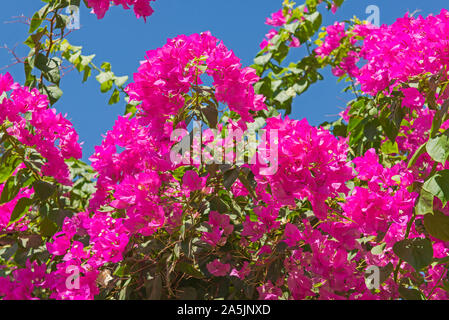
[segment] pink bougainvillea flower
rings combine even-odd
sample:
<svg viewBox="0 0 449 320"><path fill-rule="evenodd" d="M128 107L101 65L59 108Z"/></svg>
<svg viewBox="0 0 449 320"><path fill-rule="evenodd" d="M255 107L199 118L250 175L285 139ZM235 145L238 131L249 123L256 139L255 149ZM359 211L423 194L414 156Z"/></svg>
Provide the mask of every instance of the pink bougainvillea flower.
<svg viewBox="0 0 449 320"><path fill-rule="evenodd" d="M11 90L12 86L14 82L12 76L8 73L7 73L3 75L0 75L0 95L4 92Z"/></svg>
<svg viewBox="0 0 449 320"><path fill-rule="evenodd" d="M403 107L416 108L420 108L424 105L425 101L425 98L423 94L419 92L419 90L415 88L411 87L412 88L401 88L401 90L404 95L403 102L402 100L402 105Z"/></svg>
<svg viewBox="0 0 449 320"><path fill-rule="evenodd" d="M278 31L274 29L272 29L265 35L265 39L261 42L260 46L261 50L270 45L269 39L270 40L275 37L278 33Z"/></svg>
<svg viewBox="0 0 449 320"><path fill-rule="evenodd" d="M8 91L13 89L9 97L5 98L0 101L0 124L7 120L13 125L7 127L7 133L19 140L19 142L27 146L35 148L46 160L41 169L42 175L54 177L60 184L71 185L69 170L65 160L72 158L79 159L82 157L82 152L81 145L78 141L78 135L74 129L72 123L54 109L49 109L49 101L47 96L40 93L36 88L32 89L15 84L11 76L7 74L0 77L0 90Z"/></svg>
<svg viewBox="0 0 449 320"><path fill-rule="evenodd" d="M235 269L235 268L231 270L230 276L234 276L239 278L241 280L245 279L249 274L250 274L251 270L249 263L246 261L245 261L242 266L240 270Z"/></svg>
<svg viewBox="0 0 449 320"><path fill-rule="evenodd" d="M269 280L267 283L257 288L257 290L259 294L259 299L262 300L278 300L282 295L282 290L278 287L273 285L273 283Z"/></svg>
<svg viewBox="0 0 449 320"><path fill-rule="evenodd" d="M322 45L314 51L322 58L327 57L334 50L339 47L341 39L346 35L345 30L345 22L335 22L333 25L326 27L327 36L325 40Z"/></svg>
<svg viewBox="0 0 449 320"><path fill-rule="evenodd" d="M338 6L334 3L332 3L331 10L332 13L335 14L338 8Z"/></svg>
<svg viewBox="0 0 449 320"><path fill-rule="evenodd" d="M192 170L188 171L186 171L183 177L183 187L184 187L191 191L200 190L204 187L203 181L199 176L197 172Z"/></svg>
<svg viewBox="0 0 449 320"><path fill-rule="evenodd" d="M285 24L286 23L286 19L283 13L283 9L281 9L276 12L272 14L270 18L266 18L266 22L264 22L268 25L275 26L281 26Z"/></svg>
<svg viewBox="0 0 449 320"><path fill-rule="evenodd" d="M259 160L252 167L259 188L265 188L269 184L271 188L273 197L278 205L295 205L295 199L308 198L318 218L325 218L327 214L326 198L341 192L348 192L345 183L353 177L352 169L347 161L347 145L345 140L335 138L329 131L315 128L309 125L305 119L301 121L278 117L267 119L267 124L265 128L268 132L277 132L278 140L278 154L277 161L278 169L276 173L269 175L260 174L266 166L269 159Z"/></svg>
<svg viewBox="0 0 449 320"><path fill-rule="evenodd" d="M230 217L225 214L220 214L212 210L209 214L209 219L208 224L211 228L211 232L204 232L201 239L207 243L213 246L224 245L228 236L233 232L234 226L230 222Z"/></svg>
<svg viewBox="0 0 449 320"><path fill-rule="evenodd" d="M154 11L150 6L150 2L156 0L95 0L87 0L88 5L92 8L92 13L96 14L98 19L104 18L106 12L109 10L111 2L116 5L121 5L125 9L129 9L129 6L133 6L134 12L137 18L143 17L145 21L147 17L152 15Z"/></svg>
<svg viewBox="0 0 449 320"><path fill-rule="evenodd" d="M297 227L290 223L287 223L285 227L285 231L284 234L286 239L285 242L286 242L288 246L292 247L296 245L301 239L301 235Z"/></svg>
<svg viewBox="0 0 449 320"><path fill-rule="evenodd" d="M153 137L166 136L163 131L168 119L176 114L184 105L185 99L184 95L188 93L193 83L201 81L200 75L205 74L212 77L215 90L215 96L218 101L227 105L231 111L236 112L241 118L238 122L244 127L240 128L245 131L247 122L254 122L252 113L266 109L263 96L255 93L253 85L259 80L255 70L249 67L243 68L239 58L208 32L188 36L182 35L170 40L160 49L148 51L146 59L142 63L134 77L134 82L128 85L126 89L132 101L141 101L140 108L142 117L154 132Z"/></svg>
<svg viewBox="0 0 449 320"><path fill-rule="evenodd" d="M227 276L229 273L231 266L230 268L230 264L225 264L221 263L218 259L215 259L215 260L207 264L206 266L209 272L215 276Z"/></svg>

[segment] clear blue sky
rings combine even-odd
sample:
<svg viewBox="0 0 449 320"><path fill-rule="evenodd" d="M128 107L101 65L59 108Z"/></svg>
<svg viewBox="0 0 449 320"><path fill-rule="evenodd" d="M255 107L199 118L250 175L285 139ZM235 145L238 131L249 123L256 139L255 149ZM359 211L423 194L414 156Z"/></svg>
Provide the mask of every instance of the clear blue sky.
<svg viewBox="0 0 449 320"><path fill-rule="evenodd" d="M70 34L69 41L75 45L82 45L84 54L96 54L95 62L98 66L104 61L110 62L116 75L129 75L131 79L146 51L162 46L166 40L180 34L189 34L210 30L214 36L220 39L241 58L244 65L250 65L259 48L259 43L270 28L264 24L265 18L280 8L283 0L156 0L153 6L156 12L144 23L143 19L137 20L131 10L124 10L120 7L114 7L108 12L103 20L99 20L83 6L81 13L81 29ZM73 122L84 144L83 159L87 160L94 150L94 146L100 144L104 133L111 128L116 118L124 112L124 102L111 106L107 104L110 94L102 94L93 76L85 85L81 83L82 77L75 70L62 79L63 98L55 105L58 111L68 114L68 118ZM342 85L337 85L335 77L327 70L323 74L326 79L311 87L307 93L295 99L291 117L297 119L307 118L311 124L317 125L325 121L334 120L350 97L341 93ZM380 9L380 17L381 23L391 24L395 19L415 10L425 16L431 13L437 14L448 4L446 0L402 0L398 1L384 0L347 0L337 14L325 13L324 25L332 24L336 20L349 19L355 15L362 19L367 17L365 10L368 5L377 5ZM5 44L11 47L19 43L16 52L23 57L29 52L21 43L27 38L27 26L19 23L5 23L22 14L29 17L44 4L38 0L22 0L18 1L2 1L0 16L0 46ZM17 81L24 83L23 65L17 65L7 69L0 70L0 73L10 72ZM10 64L12 56L5 50L0 49L0 68ZM304 48L294 49L290 54L293 58L302 56Z"/></svg>

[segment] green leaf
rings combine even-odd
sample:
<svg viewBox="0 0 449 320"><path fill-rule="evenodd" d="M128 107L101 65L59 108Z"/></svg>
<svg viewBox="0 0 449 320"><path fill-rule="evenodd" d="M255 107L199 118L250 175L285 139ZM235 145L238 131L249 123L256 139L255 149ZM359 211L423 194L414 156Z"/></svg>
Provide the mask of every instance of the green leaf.
<svg viewBox="0 0 449 320"><path fill-rule="evenodd" d="M25 197L20 199L19 199L11 215L10 219L9 224L13 223L17 221L27 212L28 212L30 205L34 202L30 199Z"/></svg>
<svg viewBox="0 0 449 320"><path fill-rule="evenodd" d="M2 165L0 168L0 183L2 183L10 177L15 168L10 167L12 166Z"/></svg>
<svg viewBox="0 0 449 320"><path fill-rule="evenodd" d="M275 260L274 262L269 265L267 272L267 279L271 280L273 283L277 281L281 276L282 271L283 267L283 263L279 260Z"/></svg>
<svg viewBox="0 0 449 320"><path fill-rule="evenodd" d="M269 41L272 46L271 48L275 50L278 50L279 46L284 42L282 37L280 33L279 33L276 35Z"/></svg>
<svg viewBox="0 0 449 320"><path fill-rule="evenodd" d="M106 72L110 72L111 70L111 64L107 62L103 62L105 63L102 63L101 68L105 70Z"/></svg>
<svg viewBox="0 0 449 320"><path fill-rule="evenodd" d="M127 104L125 109L125 113L124 113L125 115L130 114L131 114L131 118L134 117L137 111L137 109L135 105L133 104Z"/></svg>
<svg viewBox="0 0 449 320"><path fill-rule="evenodd" d="M112 72L108 71L109 72L102 72L98 75L96 77L97 81L101 84L101 87L100 88L102 93L104 93L112 89L114 81L114 75Z"/></svg>
<svg viewBox="0 0 449 320"><path fill-rule="evenodd" d="M113 81L111 80L109 81L108 81L101 83L100 89L102 93L108 92L108 91L112 89L113 85Z"/></svg>
<svg viewBox="0 0 449 320"><path fill-rule="evenodd" d="M377 119L373 119L372 121L368 121L365 125L364 130L363 128L364 137L373 142L380 138L381 131L379 129L379 124Z"/></svg>
<svg viewBox="0 0 449 320"><path fill-rule="evenodd" d="M386 135L390 141L394 142L400 130L401 123L405 115L403 110L401 106L396 103L398 102L392 102L390 107L384 108L380 115L379 120Z"/></svg>
<svg viewBox="0 0 449 320"><path fill-rule="evenodd" d="M235 169L227 170L224 174L224 180L223 184L225 187L225 188L229 190L233 184L239 176L240 172L240 168L233 168Z"/></svg>
<svg viewBox="0 0 449 320"><path fill-rule="evenodd" d="M121 77L116 77L114 78L114 82L117 87L121 87L125 84L128 79L128 76L123 76Z"/></svg>
<svg viewBox="0 0 449 320"><path fill-rule="evenodd" d="M309 86L309 84L305 79L301 79L301 80L294 84L293 87L294 91L299 95L306 91Z"/></svg>
<svg viewBox="0 0 449 320"><path fill-rule="evenodd" d="M434 215L431 213L424 215L424 225L428 233L434 237L441 240L445 241L449 241L449 216L445 215L439 211L435 211Z"/></svg>
<svg viewBox="0 0 449 320"><path fill-rule="evenodd" d="M118 89L115 89L113 92L113 93L110 98L108 104L110 105L118 103L120 100L120 93Z"/></svg>
<svg viewBox="0 0 449 320"><path fill-rule="evenodd" d="M413 288L407 288L403 286L399 286L398 291L401 297L406 300L425 300L425 296L423 295L421 291Z"/></svg>
<svg viewBox="0 0 449 320"><path fill-rule="evenodd" d="M39 226L40 228L40 233L42 236L49 237L53 236L58 229L57 224L52 221L48 218L47 217L43 218Z"/></svg>
<svg viewBox="0 0 449 320"><path fill-rule="evenodd" d="M92 70L90 66L88 66L84 67L83 81L82 79L83 84L85 82L86 82L91 75L92 74Z"/></svg>
<svg viewBox="0 0 449 320"><path fill-rule="evenodd" d="M423 189L422 189L415 209L415 213L418 215L424 215L428 213L432 213L433 211L433 205L434 197L435 196L430 193Z"/></svg>
<svg viewBox="0 0 449 320"><path fill-rule="evenodd" d="M100 72L96 77L96 78L99 83L103 83L108 81L112 81L114 78L114 74L111 72Z"/></svg>
<svg viewBox="0 0 449 320"><path fill-rule="evenodd" d="M69 0L70 5L71 5L75 6L80 7L80 4L81 0Z"/></svg>
<svg viewBox="0 0 449 320"><path fill-rule="evenodd" d="M50 68L47 73L46 71L44 74L45 79L46 79L52 83L59 85L61 77L59 68L60 62L58 58L54 58L50 60L49 67Z"/></svg>
<svg viewBox="0 0 449 320"><path fill-rule="evenodd" d="M69 17L65 15L57 14L56 17L56 21L55 28L60 29L64 29L70 21L70 19Z"/></svg>
<svg viewBox="0 0 449 320"><path fill-rule="evenodd" d="M31 48L33 51L34 49L35 48L40 48L41 44L40 45L40 41L42 38L47 32L47 27L45 26L38 29L36 33L32 34L25 40L24 44L25 44ZM33 53L34 55L34 50Z"/></svg>
<svg viewBox="0 0 449 320"><path fill-rule="evenodd" d="M17 158L13 156L9 155L10 156L6 156L6 158L2 159L2 161L0 165L0 183L2 183L8 179L9 178L20 163L21 161Z"/></svg>
<svg viewBox="0 0 449 320"><path fill-rule="evenodd" d="M272 53L270 52L259 56L254 59L254 63L258 65L264 66L269 62L272 57Z"/></svg>
<svg viewBox="0 0 449 320"><path fill-rule="evenodd" d="M269 77L265 77L254 85L255 92L259 94L262 94L267 97L271 97L272 95L272 82L270 78Z"/></svg>
<svg viewBox="0 0 449 320"><path fill-rule="evenodd" d="M296 96L296 92L294 90L288 91L290 90L283 90L279 94L278 93L274 99L282 104Z"/></svg>
<svg viewBox="0 0 449 320"><path fill-rule="evenodd" d="M4 186L2 193L0 197L0 204L6 203L12 200L16 197L19 192L21 188L21 185L19 179L17 175L8 178Z"/></svg>
<svg viewBox="0 0 449 320"><path fill-rule="evenodd" d="M145 280L145 284L147 296L149 300L160 300L162 295L163 286L162 279L160 274L157 274L153 279L149 280Z"/></svg>
<svg viewBox="0 0 449 320"><path fill-rule="evenodd" d="M426 145L426 150L427 152L432 158L434 160L441 163L445 163L449 156L449 132L446 131L445 133L439 136L433 138L428 141Z"/></svg>
<svg viewBox="0 0 449 320"><path fill-rule="evenodd" d="M348 132L350 135L349 144L351 145L355 145L359 140L363 138L364 132L364 127L366 123L366 119L359 118L358 116L354 116L356 117L351 117L348 124Z"/></svg>
<svg viewBox="0 0 449 320"><path fill-rule="evenodd" d="M53 85L49 86L44 86L44 94L46 94L49 98L51 105L52 105L58 101L61 97L63 93L63 91L56 85Z"/></svg>
<svg viewBox="0 0 449 320"><path fill-rule="evenodd" d="M41 18L42 20L47 15L50 9L50 6L51 5L47 4L38 11ZM46 3L50 2L47 0L43 0L43 2L48 2Z"/></svg>
<svg viewBox="0 0 449 320"><path fill-rule="evenodd" d="M427 239L417 238L412 239L408 239L396 242L393 247L393 250L396 255L403 260L408 263L418 272L422 269L427 266L432 262L433 256L433 248L431 242Z"/></svg>
<svg viewBox="0 0 449 320"><path fill-rule="evenodd" d="M81 50L76 50L78 51L74 51L74 53L69 52L65 55L64 56L69 62L76 66L81 63ZM71 48L73 50L74 50L72 46Z"/></svg>
<svg viewBox="0 0 449 320"><path fill-rule="evenodd" d="M395 141L394 143L389 140L386 141L386 142L382 144L381 149L381 151L385 154L395 154L399 153L398 145Z"/></svg>
<svg viewBox="0 0 449 320"><path fill-rule="evenodd" d="M290 48L285 42L281 42L276 51L273 55L273 59L277 61L280 65L282 62L287 56L290 50Z"/></svg>
<svg viewBox="0 0 449 320"><path fill-rule="evenodd" d="M116 276L120 277L124 277L125 276L127 271L125 270L127 269L126 265L118 265L116 269L113 274Z"/></svg>
<svg viewBox="0 0 449 320"><path fill-rule="evenodd" d="M76 66L78 71L81 72L87 68L95 56L95 54L91 54L93 55L86 56L80 55L80 61Z"/></svg>
<svg viewBox="0 0 449 320"><path fill-rule="evenodd" d="M335 5L338 7L340 7L343 3L345 0L334 0Z"/></svg>
<svg viewBox="0 0 449 320"><path fill-rule="evenodd" d="M390 262L385 266L380 268L380 278L379 283L381 284L385 282L390 276L392 273L394 269L394 267L392 263Z"/></svg>
<svg viewBox="0 0 449 320"><path fill-rule="evenodd" d="M47 182L43 181L36 181L33 183L33 187L35 192L40 199L40 200L44 201L48 199L55 192L56 188L56 186Z"/></svg>
<svg viewBox="0 0 449 320"><path fill-rule="evenodd" d="M285 29L289 32L293 34L295 33L297 29L300 24L300 21L295 21L297 22L293 22L284 26Z"/></svg>
<svg viewBox="0 0 449 320"><path fill-rule="evenodd" d="M223 214L227 213L231 210L227 203L223 201L220 197L215 197L210 200L210 210L214 211L218 211L218 212Z"/></svg>
<svg viewBox="0 0 449 320"><path fill-rule="evenodd" d="M49 59L44 55L41 53L39 53L35 61L35 66L40 70L41 70L45 78L46 79L51 82L57 84L59 84L60 78L60 72L59 67L61 64L61 60L57 57Z"/></svg>
<svg viewBox="0 0 449 320"><path fill-rule="evenodd" d="M181 272L185 273L193 277L198 279L202 279L204 278L204 274L194 266L191 264L183 262L180 262L176 264L175 270Z"/></svg>
<svg viewBox="0 0 449 320"><path fill-rule="evenodd" d="M383 254L384 249L386 245L385 243L378 245L374 247L371 249L371 253L374 255L379 255Z"/></svg>
<svg viewBox="0 0 449 320"><path fill-rule="evenodd" d="M119 300L127 300L131 292L131 288L130 284L134 278L130 277L124 283L122 282L120 283L121 289L119 293Z"/></svg>
<svg viewBox="0 0 449 320"><path fill-rule="evenodd" d="M41 16L41 14L39 10L37 13L36 11L31 19L30 24L30 25L28 33L32 33L42 24L43 20Z"/></svg>
<svg viewBox="0 0 449 320"><path fill-rule="evenodd" d="M183 177L185 173L189 168L190 167L184 166L179 166L179 167L175 169L172 173L172 176L177 180L180 182L181 182Z"/></svg>
<svg viewBox="0 0 449 320"><path fill-rule="evenodd" d="M210 105L206 107L201 109L201 111L204 116L205 117L210 128L215 129L217 125L218 121L218 111L214 105L212 104L210 104Z"/></svg>
<svg viewBox="0 0 449 320"><path fill-rule="evenodd" d="M439 198L442 202L444 207L449 200L449 170L443 170L438 172L428 180L423 185L422 189L435 196Z"/></svg>
<svg viewBox="0 0 449 320"><path fill-rule="evenodd" d="M333 134L338 137L347 137L347 125L343 123L343 119L341 117L340 119L333 123Z"/></svg>
<svg viewBox="0 0 449 320"><path fill-rule="evenodd" d="M311 22L313 26L313 32L314 32L318 31L322 23L322 17L320 13L321 12L316 11L311 14L307 15L305 15L306 20Z"/></svg>

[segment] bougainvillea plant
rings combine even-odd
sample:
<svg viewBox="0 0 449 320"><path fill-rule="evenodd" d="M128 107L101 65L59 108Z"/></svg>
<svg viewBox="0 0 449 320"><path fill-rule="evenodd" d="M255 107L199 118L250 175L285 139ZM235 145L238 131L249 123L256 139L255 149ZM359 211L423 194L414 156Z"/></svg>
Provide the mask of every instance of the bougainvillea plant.
<svg viewBox="0 0 449 320"><path fill-rule="evenodd" d="M261 44L252 66L244 66L234 52L209 32L176 36L160 48L147 51L132 78L114 75L110 63L94 64L94 55L83 55L82 48L68 43L66 7L83 5L80 1L45 0L45 6L30 18L29 38L24 42L31 50L24 61L25 83L19 85L8 72L0 76L0 299L313 299L417 299L426 300L449 299L449 129L449 10L425 17L406 15L390 25L375 26L355 18L322 28L321 10L336 11L345 1L307 0L302 5L285 0L281 9L265 20L272 27ZM126 101L126 109L90 157L91 166L82 161L82 147L72 123L56 111L60 95L61 69L70 64L88 79L94 71L102 92L112 91L110 104ZM329 65L334 75L350 84L345 90L354 93L355 99L349 102L337 121L314 127L305 120L290 119L293 99L323 77L319 72ZM151 0L87 0L83 2L101 20L112 5L120 5L145 19L152 15ZM305 45L309 54L286 64L290 51Z"/></svg>

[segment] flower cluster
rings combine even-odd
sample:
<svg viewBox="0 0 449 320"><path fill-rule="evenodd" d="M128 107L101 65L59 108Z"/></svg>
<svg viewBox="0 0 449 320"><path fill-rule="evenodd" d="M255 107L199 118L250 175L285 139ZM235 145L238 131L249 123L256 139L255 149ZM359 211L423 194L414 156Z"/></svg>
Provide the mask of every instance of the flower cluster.
<svg viewBox="0 0 449 320"><path fill-rule="evenodd" d="M276 12L272 14L270 18L266 18L265 24L276 27L281 27L287 23L288 18L284 14L284 9L281 9ZM270 40L278 34L278 30L272 29L265 35L265 39L261 42L260 46L261 50L270 45ZM301 44L298 38L292 35L289 45L291 47L300 47ZM307 7L305 7L304 12L307 12ZM291 15L291 10L289 10L288 15Z"/></svg>
<svg viewBox="0 0 449 320"><path fill-rule="evenodd" d="M22 232L27 230L27 224L24 217L20 218L17 222L10 223L12 213L19 200L23 198L29 198L32 194L32 190L23 188L25 189L20 190L16 197L12 200L4 204L0 205L0 234L9 232L16 231ZM4 188L4 184L0 184L0 194L2 193Z"/></svg>
<svg viewBox="0 0 449 320"><path fill-rule="evenodd" d="M159 171L164 171L173 168L169 156L170 146L169 133L164 139L160 137L156 139L150 128L140 124L137 118L130 119L126 117L120 117L113 128L106 136L101 146L96 146L94 154L91 158L93 168L98 171L97 190L90 202L90 210L95 210L105 205L109 205L117 209L126 209L128 216L124 223L129 232L150 235L165 223L166 218L163 206L163 201L160 197L161 188L172 180L168 175L159 174ZM165 129L170 130L171 126L167 125ZM177 210L172 210L173 215ZM118 148L124 149L119 152Z"/></svg>
<svg viewBox="0 0 449 320"><path fill-rule="evenodd" d="M447 53L449 49L446 31L449 25L449 11L443 9L439 15L425 17L413 17L406 15L391 25L377 27L370 25L355 25L346 31L343 22L327 28L327 37L315 52L322 59L330 59L334 75L339 76L348 75L360 84L362 92L375 97L381 96L396 102L395 108L402 108L403 116L396 139L398 154L409 162L393 161L394 165L386 167L380 164L378 155L375 149L368 150L364 156L355 158L353 162L361 183L353 188L350 194L341 205L344 214L361 233L381 239L384 247L381 254L366 255L365 259L369 264L386 267L389 262L395 263L398 259L392 252L395 244L404 239L422 239L423 233L427 236L426 231L421 231L415 224L424 221L412 215L417 208L418 193L412 191L417 183L422 183L436 172L448 168L449 163L436 163L426 151L425 147L436 121L441 133L448 128L447 115L442 114L443 121L438 120L438 114L446 109L439 107L447 97L447 92L443 89L432 92L432 86L437 87L433 82L436 76L441 83L447 82ZM441 298L447 297L447 293L439 289L432 289L439 281L435 275L444 276L444 267L437 265L428 268L425 283L419 286L423 293L429 296ZM448 249L448 242L432 238L432 244L434 257L443 257ZM389 279L383 286L381 297L394 296L398 285ZM414 270L407 264L403 271L402 279L413 278ZM346 121L351 121L348 108L342 115ZM433 209L446 211L440 203L435 203ZM412 155L418 155L412 161ZM386 107L393 107L389 102Z"/></svg>
<svg viewBox="0 0 449 320"><path fill-rule="evenodd" d="M14 270L10 278L0 278L0 295L6 300L37 300L33 294L34 291L40 288L46 288L46 281L47 277L45 265L40 265L35 261L32 263L28 260L25 268Z"/></svg>
<svg viewBox="0 0 449 320"><path fill-rule="evenodd" d="M408 192L407 187L409 187L413 181L412 171L406 170L404 163L397 164L391 168L384 168L379 162L378 156L373 148L366 152L365 157L360 157L353 160L359 173L358 178L368 183L368 188L359 187L355 187L351 195L346 200L342 207L345 213L350 219L358 224L361 231L365 234L375 235L380 232L386 232L390 224L400 221L402 217L410 217L412 212L417 195L413 193Z"/></svg>
<svg viewBox="0 0 449 320"><path fill-rule="evenodd" d="M300 121L292 120L287 117L283 120L279 117L267 119L266 129L268 134L278 133L278 168L277 172L271 175L264 175L260 174L266 166L266 159L260 160L252 168L260 187L265 188L269 185L272 191L273 198L281 205L295 206L295 199L308 199L311 203L315 213L320 218L326 218L328 207L325 203L326 199L341 192L345 194L348 190L345 183L353 177L352 169L347 159L347 146L345 140L338 140L328 131L310 126L305 119Z"/></svg>
<svg viewBox="0 0 449 320"><path fill-rule="evenodd" d="M281 9L271 14L271 16L266 18L265 24L270 26L279 27L286 25L292 15L292 9L281 8ZM260 44L260 48L263 49L270 45L270 40L279 34L277 29L271 29L265 36L264 40ZM300 47L301 43L299 39L291 34L290 38L289 47ZM333 0L331 4L328 0L328 10L329 8L334 15L339 7ZM309 13L310 11L308 6L304 5L300 10L304 13ZM321 4L324 0L318 0L314 6ZM305 17L300 17L301 21L305 21ZM298 19L294 19L291 23L298 21Z"/></svg>
<svg viewBox="0 0 449 320"><path fill-rule="evenodd" d="M132 100L142 102L140 106L148 123L153 130L160 132L164 124L169 117L177 114L185 105L185 97L194 86L202 85L201 75L205 73L213 78L213 85L215 89L215 96L218 101L227 104L230 110L235 112L241 116L241 123L252 122L253 118L250 112L256 112L266 108L263 95L255 95L253 85L260 79L252 68L242 68L239 58L208 32L200 34L195 34L188 36L183 35L169 40L163 47L155 50L148 51L145 60L134 75L134 82L129 85L126 90Z"/></svg>
<svg viewBox="0 0 449 320"><path fill-rule="evenodd" d="M146 18L152 15L154 11L150 6L150 2L156 0L112 0L115 5L122 5L124 9L130 9L131 5L137 18L143 17L145 21ZM105 15L105 14L109 9L111 4L111 0L91 0L87 0L88 6L92 8L92 12L96 14L98 19L102 19Z"/></svg>
<svg viewBox="0 0 449 320"><path fill-rule="evenodd" d="M78 135L74 129L70 121L65 118L61 114L57 114L55 109L50 109L47 96L40 94L37 89L30 89L14 83L12 78L8 73L4 75L0 75L0 95L12 90L9 98L5 98L0 101L0 124L6 125L6 133L14 137L25 146L33 147L47 160L41 169L42 175L51 176L55 178L60 183L69 185L71 184L69 172L68 168L64 160L72 158L79 159L82 155L81 145L78 142Z"/></svg>
<svg viewBox="0 0 449 320"><path fill-rule="evenodd" d="M384 25L378 28L371 28L360 34L364 38L360 56L368 62L361 68L358 79L364 92L372 94L390 88L393 82L393 87L408 80L412 77L428 73L435 74L448 67L449 39L448 33L449 27L449 11L443 9L439 15L424 18L420 16L416 18L406 15L391 25Z"/></svg>
<svg viewBox="0 0 449 320"><path fill-rule="evenodd" d="M296 225L288 224L285 229L285 235L288 246L294 249L292 255L284 261L288 274L287 283L293 299L302 299L315 296L311 288L322 282L319 291L319 299L328 300L355 299L377 299L367 288L364 278L357 270L356 260L348 259L348 250L358 249L362 252L359 245L354 241L358 236L355 228L347 224L328 223L317 229L313 228L308 221L304 221L304 230L300 231ZM311 251L298 248L298 244L310 246ZM323 231L327 232L332 236L326 236Z"/></svg>
<svg viewBox="0 0 449 320"><path fill-rule="evenodd" d="M139 102L136 113L120 117L90 158L96 174L95 189L88 206L72 216L65 218L60 228L45 245L49 259L28 260L23 268L13 266L0 281L0 296L5 299L33 299L38 296L53 299L95 299L103 287L116 288L127 278L129 287L140 288L156 279L165 282L161 288L172 299L179 290L171 290L171 285L207 287L215 291L228 290L232 282L232 296L252 298L251 288L260 299L397 299L402 282L422 276L411 265L402 261L393 247L404 238L423 240L423 232L415 225L416 185L420 185L424 176L444 168L444 164L435 165L424 152L411 169L404 161L426 142L436 110L422 108L427 98L418 88L402 85L411 78L424 72L439 72L446 65L444 29L447 14L444 10L438 17L400 19L395 25L378 28L360 25L347 34L344 23L337 23L327 28L328 37L316 52L323 59L336 52L347 36L352 47L362 38L365 46L349 53L333 71L337 75L347 74L359 80L366 93L375 94L386 89L397 89L404 109L410 110L400 125L397 143L400 156L382 159L373 147L364 152L352 147L349 138L337 138L327 129L313 127L305 120L294 120L280 115L267 119L257 152L247 165L220 165L213 163L175 164L171 159L172 135L176 129L187 127L187 114L199 115L203 97L212 97L219 114L218 103L225 104L235 114L215 126L220 137L212 142L214 130L208 127L199 143L189 150L201 152L208 147L214 154L205 155L203 160L212 160L218 147L233 144L234 140L246 142L243 135L231 135L232 129L241 129L254 120L255 112L265 109L264 98L255 94L253 86L259 79L252 68L243 68L237 56L208 32L170 39L162 48L149 51L126 91L132 100ZM70 184L64 159L81 156L76 134L67 120L48 108L48 101L39 92L14 84L10 75L0 76L0 119L7 133L25 145L35 147L47 160L42 173L52 175L61 183ZM426 278L415 286L427 297L441 299L449 297L440 282L446 271L444 265L432 264L422 268ZM8 226L12 210L20 199L31 196L32 189L20 191L13 201L0 206L0 226L8 231L29 230L22 219ZM378 266L388 275L375 291L367 287L363 271L366 266ZM432 247L432 258L446 258L449 253L449 242L425 235ZM397 47L410 52L412 59L403 70L399 70ZM282 26L288 19L281 9L266 20L269 25ZM101 17L110 3L89 1ZM448 218L449 208L436 199L433 208ZM417 43L427 48L422 52L435 55L426 60L417 49ZM205 74L212 78L212 89L202 86ZM143 1L113 1L123 5L143 5ZM229 148L223 158L234 159L237 152ZM444 43L438 43L429 32L438 32ZM360 69L356 65L362 57L368 63ZM431 21L443 27L443 31L431 26ZM434 97L440 104L445 92ZM370 71L377 81L365 77ZM443 121L441 129L447 129L449 123ZM392 266L397 266L397 273L393 276ZM413 47L402 47L401 40ZM383 42L375 47L375 38ZM159 269L164 269L163 281ZM9 97L4 93L13 90Z"/></svg>
<svg viewBox="0 0 449 320"><path fill-rule="evenodd" d="M234 228L232 224L230 224L230 220L229 216L219 214L218 212L212 211L209 215L209 219L208 223L212 231L203 233L202 240L209 244L213 246L222 245L226 243L227 236L228 236L232 233Z"/></svg>
<svg viewBox="0 0 449 320"><path fill-rule="evenodd" d="M412 17L407 14L392 24L378 27L371 25L356 25L351 30L345 31L345 23L336 23L332 26L327 27L327 36L324 42L314 51L322 58L328 56L339 47L342 39L348 36L350 43L354 47L343 60L341 65L336 67L335 72L340 77L345 71L357 79L361 86L362 91L371 95L384 91L388 93L397 87L401 89L404 95L404 106L411 107L423 107L423 96L415 88L400 88L402 84L415 77L427 74L437 74L443 70L447 70L448 64L449 40L447 32L449 28L449 10L443 9L439 15L425 17ZM358 68L357 64L362 58L364 65Z"/></svg>
<svg viewBox="0 0 449 320"><path fill-rule="evenodd" d="M340 46L340 42L342 38L346 36L345 29L345 22L336 22L332 25L326 27L326 31L327 35L324 42L315 50L316 54L322 58L323 58L331 54L334 50Z"/></svg>

